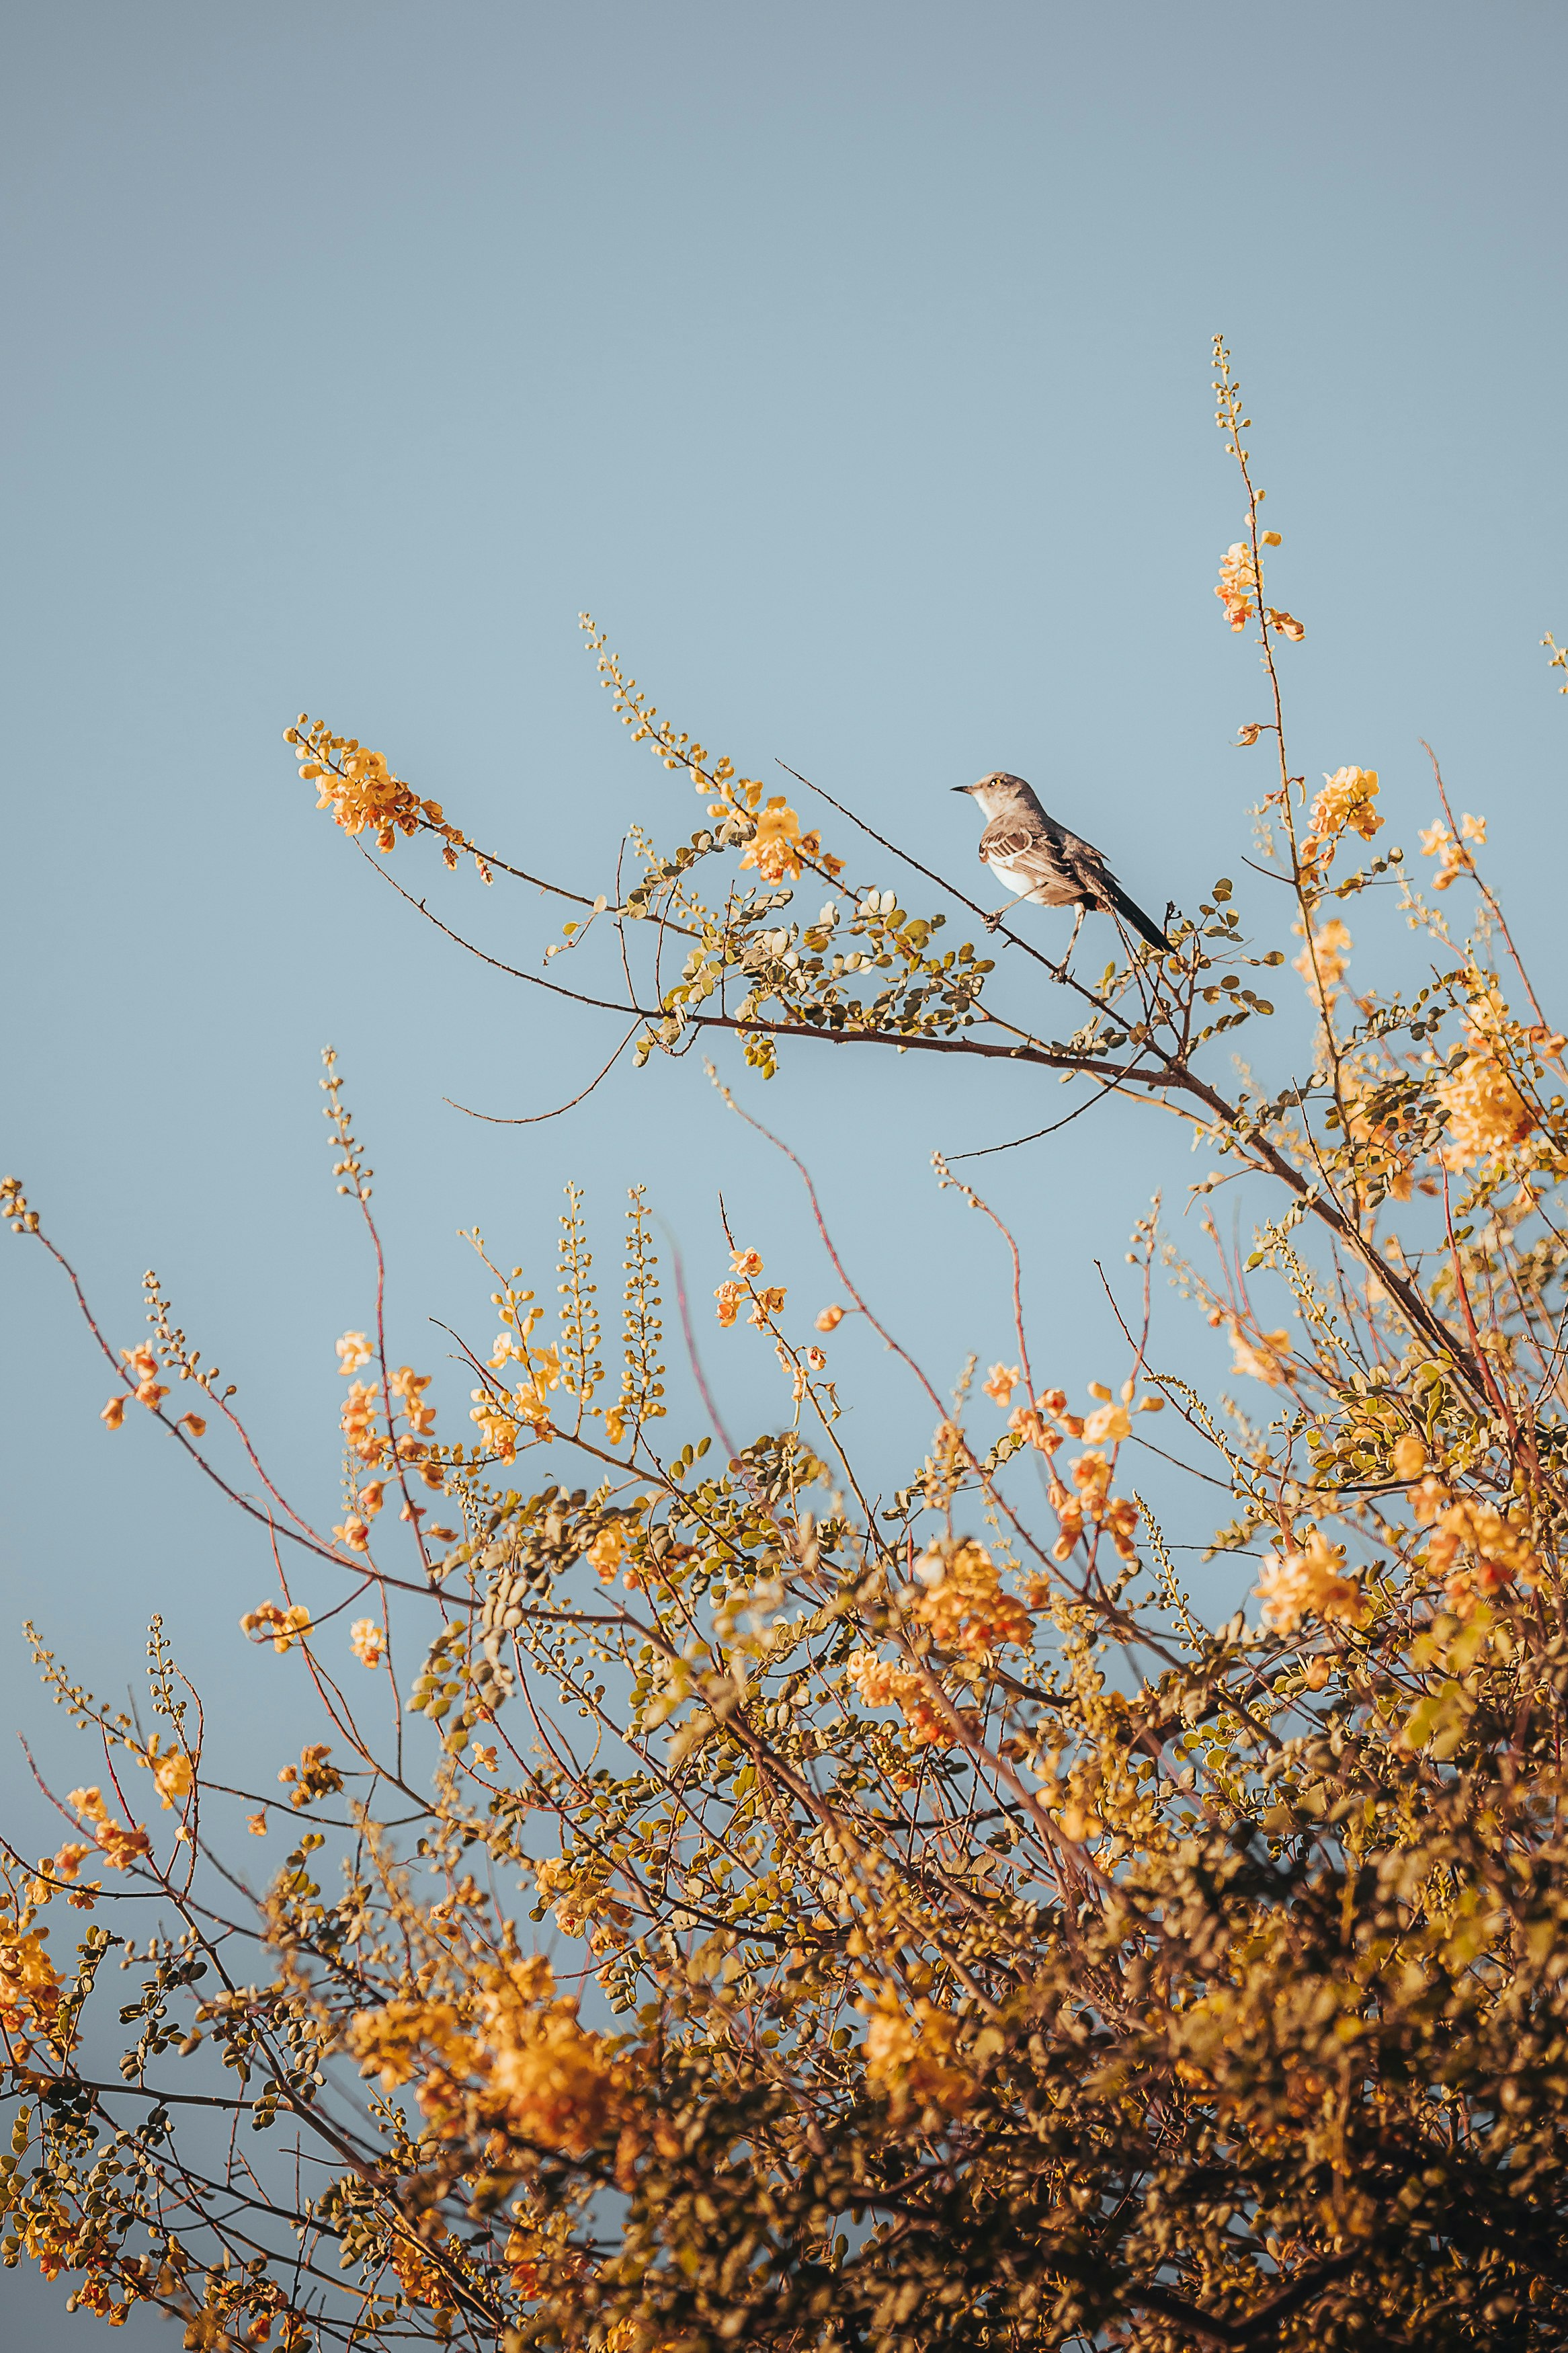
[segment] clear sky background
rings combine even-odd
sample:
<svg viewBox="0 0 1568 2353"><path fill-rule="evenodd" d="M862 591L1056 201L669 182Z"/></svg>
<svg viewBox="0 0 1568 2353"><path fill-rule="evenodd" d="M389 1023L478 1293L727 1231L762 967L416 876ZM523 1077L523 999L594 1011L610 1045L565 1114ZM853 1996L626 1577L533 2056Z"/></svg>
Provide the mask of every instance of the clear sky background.
<svg viewBox="0 0 1568 2353"><path fill-rule="evenodd" d="M1194 5L189 5L56 0L5 9L1 223L8 332L5 1156L78 1265L117 1345L140 1335L140 1271L154 1265L307 1508L336 1515L335 1335L370 1313L366 1258L328 1174L316 1056L334 1041L379 1180L397 1353L440 1365L435 1314L488 1339L489 1309L455 1231L475 1222L545 1288L561 1184L587 1184L611 1285L625 1186L644 1178L704 1298L724 1272L715 1198L810 1309L834 1292L787 1169L721 1109L692 1060L616 1075L569 1118L521 1130L465 1121L442 1098L521 1114L572 1094L612 1039L459 957L385 891L300 788L279 731L303 707L377 747L484 843L595 890L634 816L683 835L699 805L615 726L575 628L588 607L665 712L759 776L784 757L970 887L973 817L946 788L1000 765L1026 774L1155 910L1240 869L1268 754L1228 750L1237 722L1264 715L1255 652L1226 632L1212 584L1242 510L1211 416L1209 336L1230 337L1284 554L1273 581L1309 634L1286 654L1297 767L1377 766L1397 839L1430 818L1421 735L1435 743L1550 983L1562 987L1563 768L1568 723L1537 640L1564 633L1563 7L1527 0L1226 11ZM156 1608L207 1694L237 1776L269 1777L302 1721L293 1664L243 1654L234 1620L270 1588L267 1556L146 1425L101 1432L104 1373L42 1252L11 1241L2 1253L7 1619L29 1615L100 1689L122 1690ZM747 1098L818 1167L834 1226L872 1298L945 1380L966 1353L1012 1354L998 1248L931 1179L929 1153L1003 1140L1060 1107L1055 1084L800 1050ZM1036 1374L1072 1387L1121 1371L1092 1259L1113 1269L1157 1181L1178 1214L1195 1165L1152 1115L1118 1111L981 1167L1026 1249ZM926 1413L876 1347L846 1333L837 1353L862 1444L889 1477L924 1449ZM440 900L500 955L536 956L552 917L531 894L467 879ZM741 1427L776 1426L783 1408L763 1353L708 1330L707 1358ZM5 1698L62 1782L85 1768L8 1637ZM76 2330L17 2272L0 2289L39 2346ZM55 1839L20 1761L0 1767L7 1816ZM1237 894L1264 944L1289 944L1260 881ZM832 822L857 881L902 881L880 852L869 862ZM1245 1589L1235 1565L1202 1590L1227 1611ZM405 847L393 870L424 889L436 861ZM443 1426L461 1424L468 1385L445 1374ZM1173 1302L1154 1354L1192 1349Z"/></svg>

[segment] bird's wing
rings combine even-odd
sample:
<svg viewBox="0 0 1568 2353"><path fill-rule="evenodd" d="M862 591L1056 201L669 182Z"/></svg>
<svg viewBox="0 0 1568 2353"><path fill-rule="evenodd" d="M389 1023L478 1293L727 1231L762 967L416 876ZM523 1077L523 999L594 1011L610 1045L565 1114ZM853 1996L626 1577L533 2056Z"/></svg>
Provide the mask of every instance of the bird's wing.
<svg viewBox="0 0 1568 2353"><path fill-rule="evenodd" d="M1083 874L1113 882L1103 856L1095 846L1081 837L1064 831L1061 837L1060 849L1064 860Z"/></svg>
<svg viewBox="0 0 1568 2353"><path fill-rule="evenodd" d="M1133 902L1106 864L1101 852L1078 836L1063 836L1063 860L1103 911L1119 914L1151 944L1168 951L1171 944L1161 928Z"/></svg>
<svg viewBox="0 0 1568 2353"><path fill-rule="evenodd" d="M1049 837L1039 828L1020 824L1015 818L996 818L988 824L981 836L978 850L980 861L1008 860L1032 851L1050 853L1053 846Z"/></svg>

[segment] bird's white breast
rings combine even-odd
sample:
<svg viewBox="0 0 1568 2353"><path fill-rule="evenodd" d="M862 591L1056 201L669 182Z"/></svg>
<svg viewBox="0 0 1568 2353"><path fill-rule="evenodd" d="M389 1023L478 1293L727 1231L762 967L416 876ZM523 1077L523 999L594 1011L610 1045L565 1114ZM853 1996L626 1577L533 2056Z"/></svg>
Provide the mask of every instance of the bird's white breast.
<svg viewBox="0 0 1568 2353"><path fill-rule="evenodd" d="M1027 860L988 858L985 862L998 881L1016 895L1032 899L1038 903L1049 905L1071 902L1078 894L1070 881L1043 871L1040 862Z"/></svg>

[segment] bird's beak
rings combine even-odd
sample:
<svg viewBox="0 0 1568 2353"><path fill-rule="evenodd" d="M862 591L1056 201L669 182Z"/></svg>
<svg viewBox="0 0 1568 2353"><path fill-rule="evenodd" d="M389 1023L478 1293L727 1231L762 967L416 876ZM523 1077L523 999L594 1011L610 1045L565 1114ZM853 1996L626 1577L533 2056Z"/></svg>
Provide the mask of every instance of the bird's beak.
<svg viewBox="0 0 1568 2353"><path fill-rule="evenodd" d="M953 792L967 795L972 792L973 786L962 786L951 788Z"/></svg>

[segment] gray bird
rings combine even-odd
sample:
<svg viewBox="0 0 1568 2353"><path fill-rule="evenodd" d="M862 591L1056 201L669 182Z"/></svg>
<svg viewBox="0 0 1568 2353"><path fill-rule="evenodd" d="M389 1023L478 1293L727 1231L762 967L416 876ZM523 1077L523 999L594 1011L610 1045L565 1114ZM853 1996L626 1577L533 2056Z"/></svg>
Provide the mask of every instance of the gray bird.
<svg viewBox="0 0 1568 2353"><path fill-rule="evenodd" d="M1085 913L1094 909L1120 917L1152 946L1169 953L1172 944L1158 925L1126 894L1093 845L1065 829L1045 811L1028 783L1007 772L994 772L973 785L952 788L973 797L987 820L979 843L979 858L1016 897L1047 906L1074 904L1078 913L1065 963L1071 955ZM994 929L1004 909L985 920Z"/></svg>

